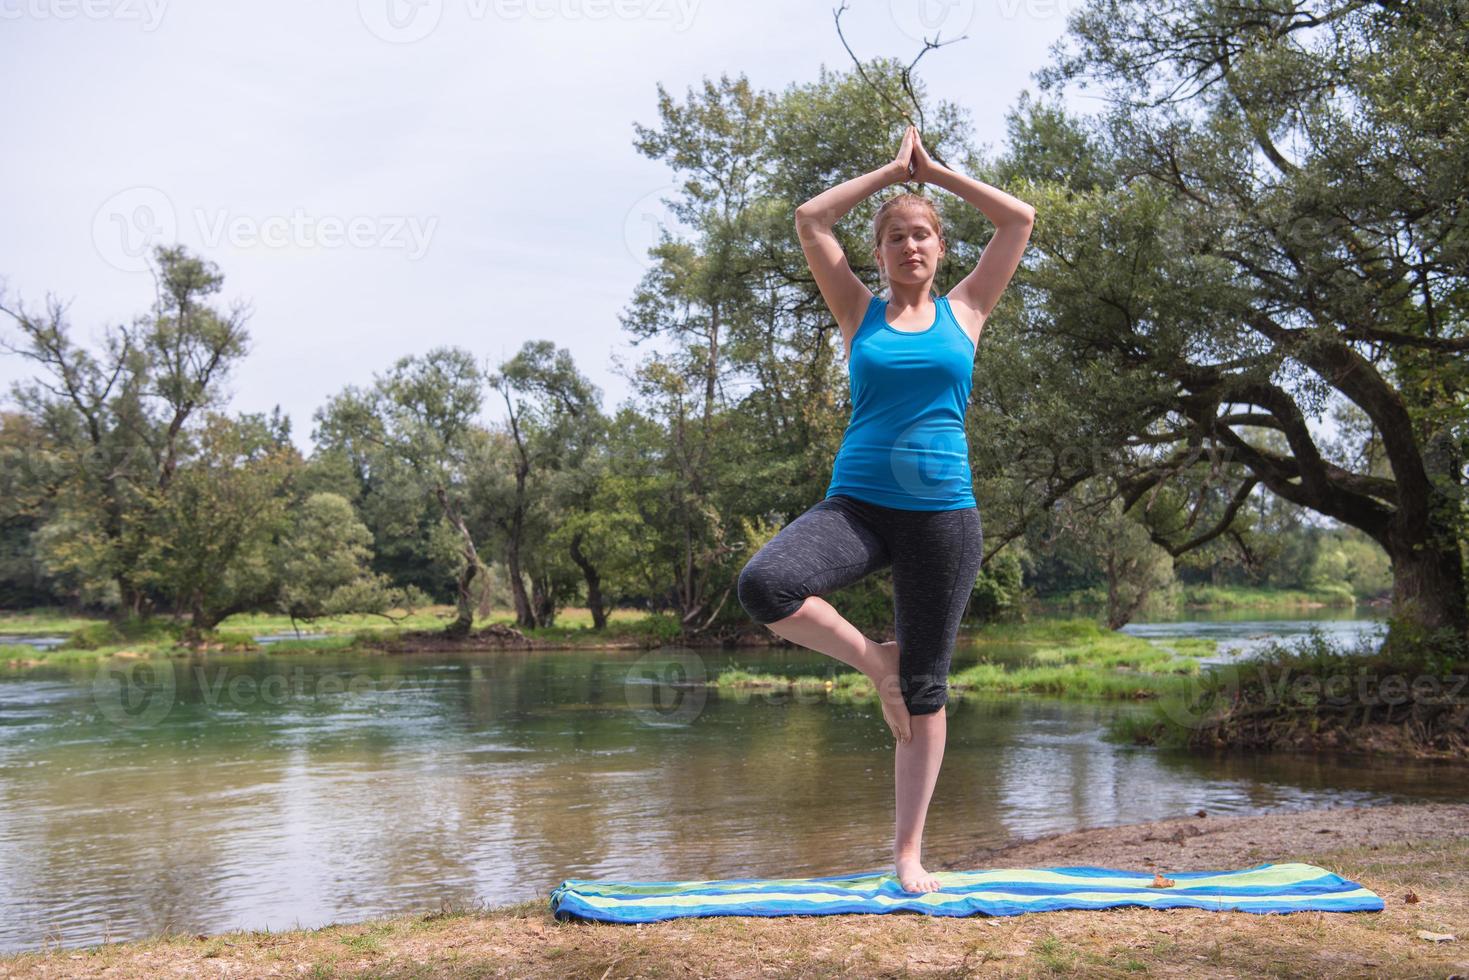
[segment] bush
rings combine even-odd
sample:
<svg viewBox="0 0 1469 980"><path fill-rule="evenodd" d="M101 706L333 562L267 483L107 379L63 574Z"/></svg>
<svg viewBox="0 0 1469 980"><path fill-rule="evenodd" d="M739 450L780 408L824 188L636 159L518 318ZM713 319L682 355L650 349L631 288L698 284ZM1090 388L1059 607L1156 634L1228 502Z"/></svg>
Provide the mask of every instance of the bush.
<svg viewBox="0 0 1469 980"><path fill-rule="evenodd" d="M969 610L972 617L984 621L1011 617L1019 611L1024 594L1022 565L1018 556L1008 551L1003 551L983 567L972 590Z"/></svg>
<svg viewBox="0 0 1469 980"><path fill-rule="evenodd" d="M630 634L663 644L674 643L683 637L684 629L679 617L673 613L651 612L642 619L629 624L625 629Z"/></svg>
<svg viewBox="0 0 1469 980"><path fill-rule="evenodd" d="M185 627L169 620L132 618L119 622L102 622L90 624L74 631L58 648L76 650L96 650L104 647L135 643L158 643L176 642L182 637Z"/></svg>

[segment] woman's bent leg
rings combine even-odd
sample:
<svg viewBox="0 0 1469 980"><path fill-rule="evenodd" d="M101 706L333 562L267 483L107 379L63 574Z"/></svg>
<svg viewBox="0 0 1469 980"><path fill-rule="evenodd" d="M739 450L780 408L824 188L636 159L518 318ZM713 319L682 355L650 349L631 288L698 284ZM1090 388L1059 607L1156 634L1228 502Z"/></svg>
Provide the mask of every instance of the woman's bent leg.
<svg viewBox="0 0 1469 980"><path fill-rule="evenodd" d="M840 498L826 498L787 525L748 562L738 579L738 597L748 613L779 636L848 664L870 678L877 687L885 719L900 743L911 734L897 672L897 660L892 648L874 643L820 596L850 584L891 563L883 540Z"/></svg>

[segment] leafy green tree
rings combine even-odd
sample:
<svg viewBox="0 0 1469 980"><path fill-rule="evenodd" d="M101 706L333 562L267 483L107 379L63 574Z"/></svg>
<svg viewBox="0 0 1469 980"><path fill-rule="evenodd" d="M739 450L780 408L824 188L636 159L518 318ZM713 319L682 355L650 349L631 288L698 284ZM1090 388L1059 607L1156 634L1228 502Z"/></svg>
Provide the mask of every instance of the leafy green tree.
<svg viewBox="0 0 1469 980"><path fill-rule="evenodd" d="M385 476L381 484L397 490L378 499L401 503L400 519L410 527L418 520L423 498L436 502L442 520L453 530L457 565L455 600L457 617L446 629L447 636L466 636L472 628L480 594L474 581L486 568L479 555L475 532L466 519L469 460L484 448L485 432L475 421L482 406L485 375L468 351L443 346L418 357L402 357L366 391L350 385L315 413L316 431L327 445L350 452L365 472L381 471Z"/></svg>
<svg viewBox="0 0 1469 980"><path fill-rule="evenodd" d="M659 505L666 585L662 592L688 632L702 631L716 620L734 588L729 558L737 552L728 478L743 453L724 453L736 448L724 385L738 369L727 348L748 339L773 264L762 248L771 213L761 205L770 134L770 98L753 90L746 79L722 77L717 84L708 80L679 104L660 85L657 128L635 124L639 152L670 164L682 177L683 196L668 203L692 240L666 235L649 252L652 263L621 322L638 344L656 337L671 343L670 349L641 363L633 373L634 386L663 429L658 452L658 475L668 506Z"/></svg>
<svg viewBox="0 0 1469 980"><path fill-rule="evenodd" d="M530 628L553 625L557 605L569 597L579 571L566 552L545 545L562 518L559 488L567 485L567 473L592 451L603 430L599 407L600 392L575 368L570 352L547 341L527 341L515 355L489 375L489 386L501 396L505 406L505 459L510 477L500 495L488 508L504 540L507 567L519 625ZM538 547L527 549L527 532L534 531ZM531 572L532 592L527 596L524 574Z"/></svg>
<svg viewBox="0 0 1469 980"><path fill-rule="evenodd" d="M595 513L600 514L603 549L599 573L620 584L618 598L646 608L664 609L670 563L677 552L677 543L669 538L666 509L670 504L662 464L661 447L667 439L661 425L632 405L624 405L612 420L607 435L607 472L594 494Z"/></svg>
<svg viewBox="0 0 1469 980"><path fill-rule="evenodd" d="M335 493L313 492L291 510L290 523L274 551L274 572L278 585L275 606L291 618L294 629L296 621L356 613L387 615L393 607L403 606L410 610L427 599L417 589L396 589L386 576L370 571L372 533L357 517L349 500Z"/></svg>
<svg viewBox="0 0 1469 980"><path fill-rule="evenodd" d="M617 593L615 588L609 591L609 576L612 552L618 545L619 514L603 509L604 490L610 474L609 453L605 440L606 419L599 414L602 437L589 446L577 463L560 474L555 494L561 519L557 522L547 542L548 550L563 551L581 572L588 608L592 616L594 630L606 629L611 604Z"/></svg>
<svg viewBox="0 0 1469 980"><path fill-rule="evenodd" d="M0 412L0 608L14 609L40 605L59 604L66 599L63 585L49 571L37 551L35 536L53 516L55 488L64 480L59 469L60 458L37 423L23 414L16 412Z"/></svg>
<svg viewBox="0 0 1469 980"><path fill-rule="evenodd" d="M1096 0L1073 16L1069 48L1040 77L1043 88L1099 82L1109 103L1104 117L1086 122L1026 100L1014 116L1009 177L1034 181L1039 213L1031 266L1019 279L1023 311L1014 352L1035 371L1060 371L1068 406L1011 404L1034 413L1032 430L1073 422L1082 459L1044 471L1042 499L1094 474L1115 473L1128 508L1163 483L1183 489L1211 517L1180 533L1157 527L1153 538L1176 556L1233 528L1257 487L1362 531L1383 547L1393 563L1395 620L1405 640L1430 637L1461 648L1469 626L1464 576L1466 397L1469 376L1465 238L1458 230L1469 145L1469 32L1462 3L1370 4L1335 2L1233 5ZM1360 411L1367 438L1350 456L1333 455L1310 423L1342 401Z"/></svg>
<svg viewBox="0 0 1469 980"><path fill-rule="evenodd" d="M208 631L230 615L269 607L278 588L273 559L277 540L289 521L289 480L301 461L288 436L288 424L277 417L272 424L257 416L234 419L210 411L199 431L197 452L175 462L168 490L151 489L150 511L156 521L133 574L168 599L176 614L190 615L190 628L196 635Z"/></svg>
<svg viewBox="0 0 1469 980"><path fill-rule="evenodd" d="M1175 582L1171 557L1154 542L1145 524L1125 510L1115 491L1102 480L1085 483L1058 505L1057 518L1070 537L1093 556L1105 586L1106 620L1109 629L1117 629L1131 621L1151 599L1168 589Z"/></svg>
<svg viewBox="0 0 1469 980"><path fill-rule="evenodd" d="M359 518L373 535L372 567L400 587L417 589L435 601L454 602L456 577L445 574L445 569L456 567L461 549L452 537L441 533L447 527L440 505L425 489L417 473L383 444L372 421L374 409L363 401L363 394L350 389L331 398L327 405L317 410L312 434L315 449L299 484L302 495L319 489L349 498Z"/></svg>
<svg viewBox="0 0 1469 980"><path fill-rule="evenodd" d="M43 313L0 301L0 311L14 319L23 339L2 346L34 362L43 376L14 384L12 393L20 412L36 425L51 456L42 491L54 510L42 536L49 569L75 583L80 595L100 596L100 583L112 583L119 616L145 616L156 603L138 577L157 526L154 509L166 498L181 460L189 450L194 416L220 402L222 383L247 350L247 307L239 302L223 313L207 302L222 288L223 278L212 263L190 255L183 246L157 246L150 261L158 289L152 313L107 330L98 355L73 343L64 305L49 296Z"/></svg>

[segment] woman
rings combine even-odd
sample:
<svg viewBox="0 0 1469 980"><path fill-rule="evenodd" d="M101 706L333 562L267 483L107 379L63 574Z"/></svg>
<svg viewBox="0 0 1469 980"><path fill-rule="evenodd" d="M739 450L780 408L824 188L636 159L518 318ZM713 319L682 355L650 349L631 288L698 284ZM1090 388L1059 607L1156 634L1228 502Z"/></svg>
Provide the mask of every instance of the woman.
<svg viewBox="0 0 1469 980"><path fill-rule="evenodd" d="M972 488L964 423L975 353L983 326L1018 266L1033 226L1035 208L993 187L932 162L911 125L896 158L886 166L827 190L796 209L798 233L812 274L842 334L851 375L852 411L825 498L790 523L752 557L738 577L738 596L748 613L779 636L847 663L871 678L878 692L885 720L895 735L896 830L894 847L895 873L905 892L928 892L941 885L920 863L923 825L945 748L947 680L953 644L981 562L982 528ZM873 253L889 294L885 301L874 296L850 268L832 227L868 195L908 178L948 189L979 209L997 228L975 269L943 297L929 298L936 271L945 251L941 220L929 200L907 192L887 199L874 218ZM822 596L891 565L897 641L876 644L843 618Z"/></svg>

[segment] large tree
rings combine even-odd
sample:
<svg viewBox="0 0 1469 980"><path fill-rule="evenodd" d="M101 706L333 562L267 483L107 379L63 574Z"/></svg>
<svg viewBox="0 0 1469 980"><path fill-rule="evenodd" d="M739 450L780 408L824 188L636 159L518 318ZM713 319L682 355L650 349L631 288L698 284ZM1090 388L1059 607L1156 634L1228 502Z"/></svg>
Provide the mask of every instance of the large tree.
<svg viewBox="0 0 1469 980"><path fill-rule="evenodd" d="M560 489L602 433L598 390L576 368L569 350L559 349L550 341L532 340L488 377L488 385L502 398L506 410L501 490L486 492L483 507L503 538L509 577L518 625L527 628L553 626L557 604L568 590L571 569L581 573L594 599L600 585L600 576L573 539L565 551L547 546L563 516ZM526 591L525 574L531 575L530 595Z"/></svg>
<svg viewBox="0 0 1469 980"><path fill-rule="evenodd" d="M109 327L96 354L72 341L64 304L49 296L43 312L28 311L23 303L0 301L0 311L11 316L24 339L2 345L37 365L39 376L15 384L12 397L36 430L46 467L33 470L53 511L45 538L49 566L78 584L80 594L94 594L97 580L113 583L119 615L147 615L155 601L140 578L144 556L160 532L155 509L168 495L181 461L189 454L196 416L223 399L222 382L248 349L248 306L239 302L222 312L208 302L222 288L223 278L214 264L189 254L182 245L154 249L151 266L158 289L152 311L131 323Z"/></svg>
<svg viewBox="0 0 1469 980"><path fill-rule="evenodd" d="M415 488L404 502L406 520L416 521L422 501L433 501L446 525L452 530L457 552L456 618L446 629L447 636L465 636L471 631L478 600L476 578L487 572L479 554L476 532L467 519L467 484L473 461L483 453L487 433L476 421L483 401L485 376L470 352L454 347L438 347L418 356L401 357L365 391L350 385L315 413L316 437L332 450L351 452L365 467L379 469L393 486Z"/></svg>
<svg viewBox="0 0 1469 980"><path fill-rule="evenodd" d="M1077 120L1052 105L1023 104L1015 115L1006 179L1036 181L1035 261L1018 281L1026 302L1009 354L1068 393L1062 405L1010 391L1033 414L1014 433L1027 448L1052 440L1052 451L1035 454L1036 500L1053 499L1092 474L1111 473L1126 505L1150 502L1164 486L1193 502L1150 524L1155 540L1176 556L1237 531L1243 507L1258 487L1365 532L1386 550L1394 566L1394 639L1462 645L1469 627L1464 573L1466 421L1469 247L1463 193L1469 182L1469 30L1462 2L1142 2L1096 0L1073 16L1069 44L1040 77L1043 87L1100 82L1110 106L1099 120ZM1360 413L1360 438L1329 441L1313 423L1344 402Z"/></svg>

